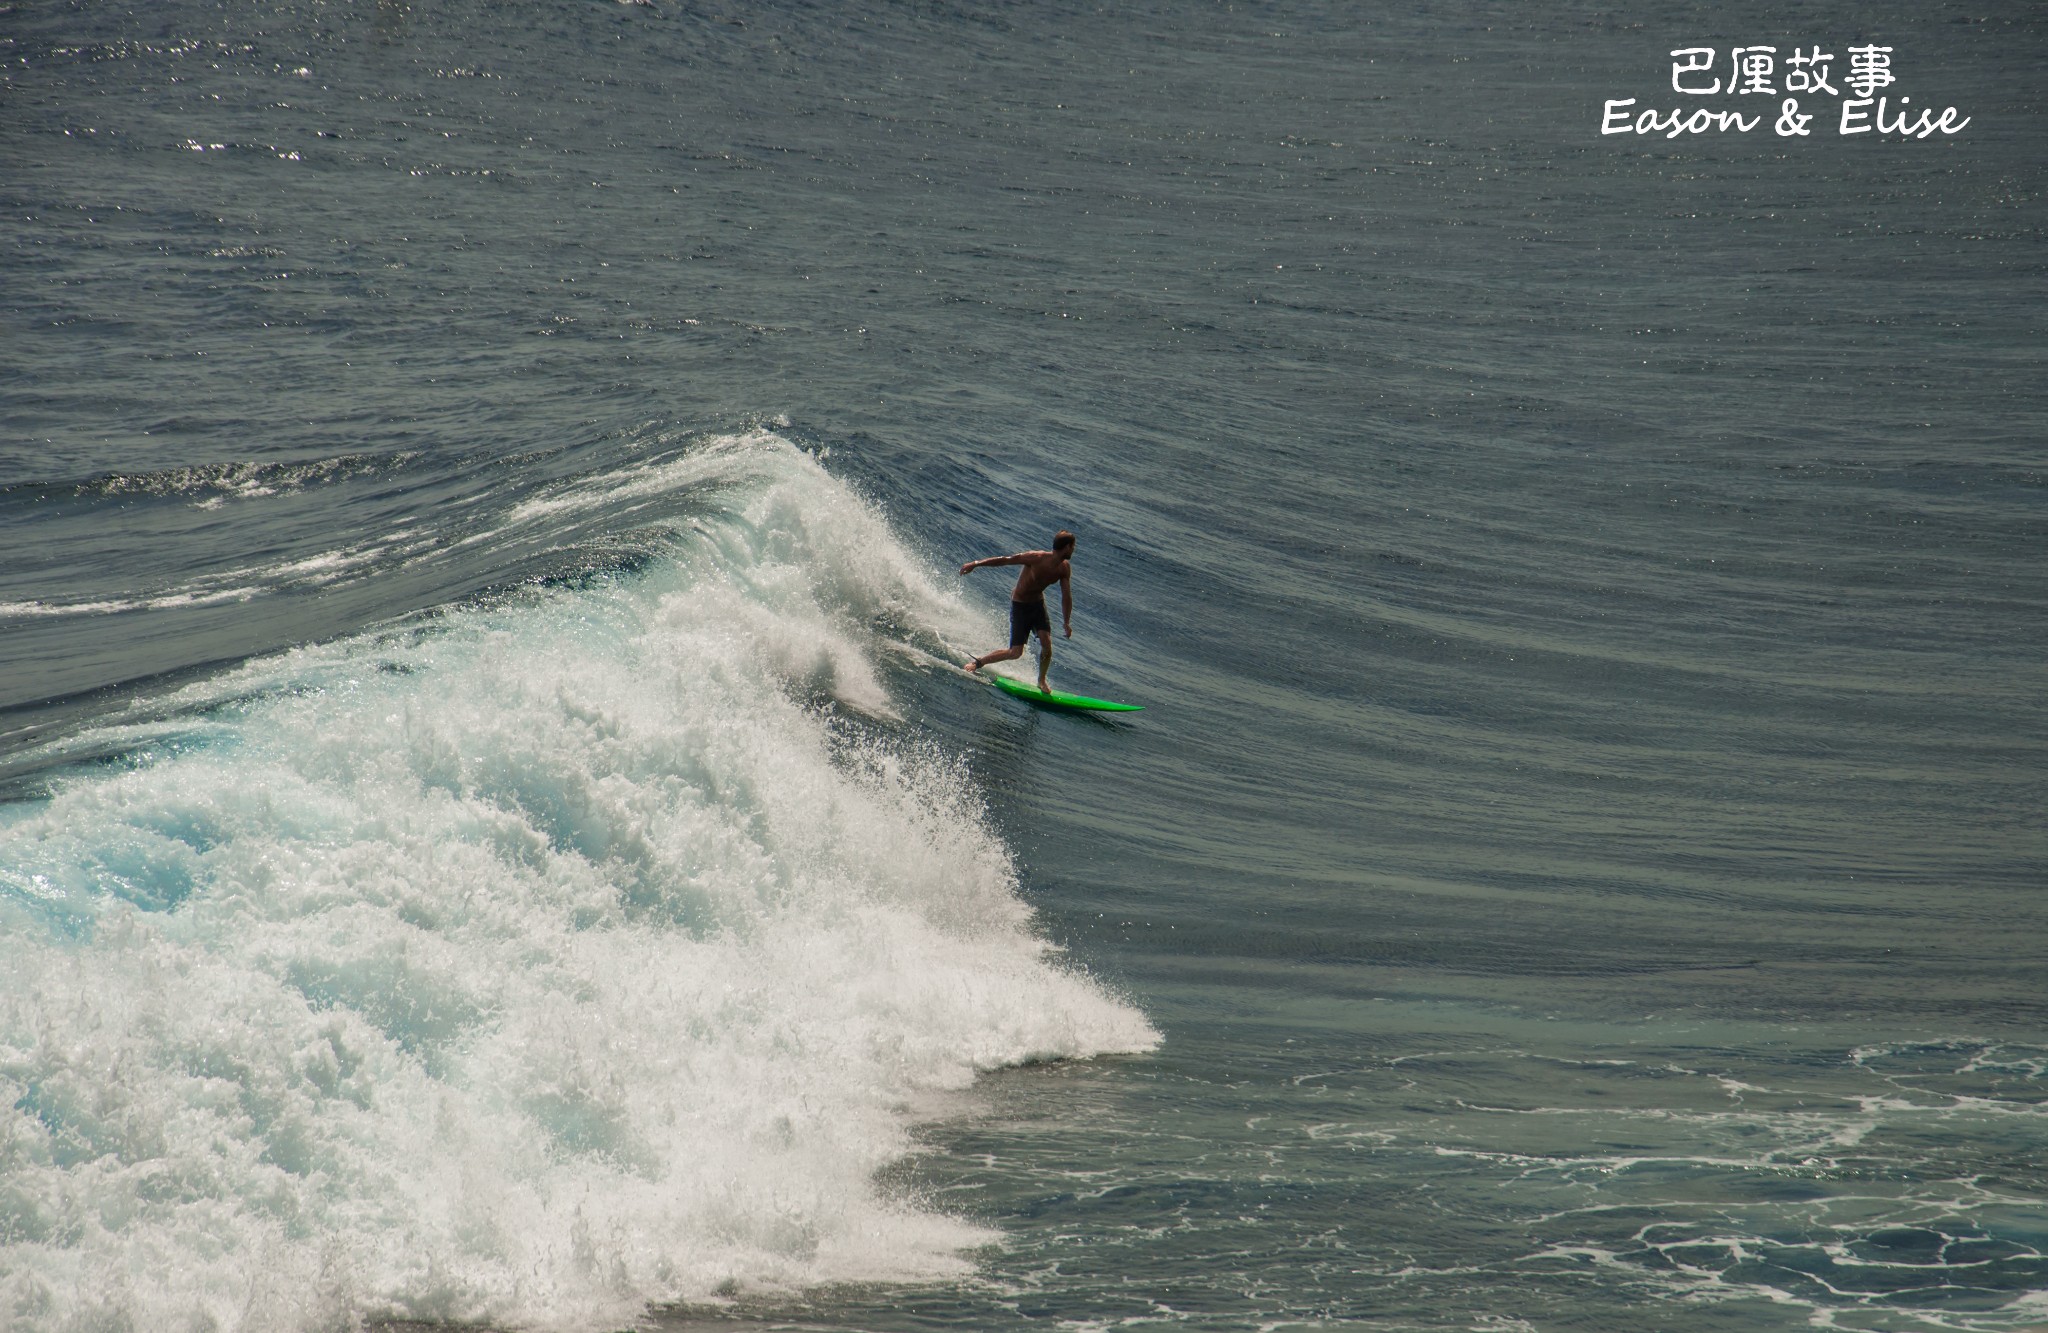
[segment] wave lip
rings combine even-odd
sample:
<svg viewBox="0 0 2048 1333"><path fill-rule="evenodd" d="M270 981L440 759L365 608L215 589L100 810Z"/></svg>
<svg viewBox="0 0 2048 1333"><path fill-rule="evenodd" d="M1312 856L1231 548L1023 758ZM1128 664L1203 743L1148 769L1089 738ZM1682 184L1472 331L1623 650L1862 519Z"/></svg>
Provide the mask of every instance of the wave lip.
<svg viewBox="0 0 2048 1333"><path fill-rule="evenodd" d="M1158 1038L1142 1016L1063 965L1032 931L1011 863L956 762L799 701L816 687L885 705L867 656L892 633L934 638L959 613L868 507L786 442L751 436L718 445L744 465L724 506L669 560L631 581L446 617L432 633L360 640L256 664L207 689L227 694L199 742L124 774L79 779L0 826L0 1104L0 1310L25 1329L125 1321L138 1327L315 1328L375 1313L577 1329L612 1326L657 1303L749 1288L949 1275L989 1232L880 1190L873 1173L907 1152L919 1102L1003 1064L1149 1048Z"/></svg>

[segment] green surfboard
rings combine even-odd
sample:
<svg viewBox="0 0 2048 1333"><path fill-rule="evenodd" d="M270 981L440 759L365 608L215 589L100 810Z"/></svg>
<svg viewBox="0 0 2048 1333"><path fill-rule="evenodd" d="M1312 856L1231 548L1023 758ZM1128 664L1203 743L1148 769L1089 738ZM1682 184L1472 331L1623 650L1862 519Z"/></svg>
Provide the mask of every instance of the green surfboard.
<svg viewBox="0 0 2048 1333"><path fill-rule="evenodd" d="M1053 691L1041 691L1035 684L991 674L987 677L994 685L1010 694L1033 703L1085 711L1142 711L1143 705L1123 703Z"/></svg>

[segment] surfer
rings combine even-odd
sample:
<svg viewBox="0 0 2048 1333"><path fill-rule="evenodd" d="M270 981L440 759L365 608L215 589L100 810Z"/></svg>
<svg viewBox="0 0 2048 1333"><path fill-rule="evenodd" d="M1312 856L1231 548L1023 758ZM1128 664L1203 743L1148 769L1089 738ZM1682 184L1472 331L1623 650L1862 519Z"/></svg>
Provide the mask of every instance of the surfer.
<svg viewBox="0 0 2048 1333"><path fill-rule="evenodd" d="M1042 693L1048 691L1046 675L1052 656L1051 625L1044 595L1049 587L1057 581L1061 593L1064 636L1071 638L1071 609L1070 558L1076 539L1073 533L1062 529L1054 538L1051 550L1037 550L971 561L960 566L961 576L983 566L1017 565L1023 566L1012 593L1010 647L970 659L965 669L972 673L990 662L1013 660L1023 655L1025 643L1034 632L1038 635L1040 646L1038 685Z"/></svg>

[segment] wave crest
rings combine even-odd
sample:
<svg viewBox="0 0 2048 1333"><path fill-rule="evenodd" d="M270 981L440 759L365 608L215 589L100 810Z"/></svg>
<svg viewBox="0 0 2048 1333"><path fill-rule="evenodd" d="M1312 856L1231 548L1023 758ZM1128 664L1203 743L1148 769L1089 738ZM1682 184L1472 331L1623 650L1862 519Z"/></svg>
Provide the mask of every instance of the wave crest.
<svg viewBox="0 0 2048 1333"><path fill-rule="evenodd" d="M0 828L0 918L9 958L0 1000L0 1202L7 1240L0 1304L33 1329L113 1316L143 1327L310 1328L377 1313L573 1328L618 1323L653 1303L753 1287L943 1275L986 1233L878 1189L874 1171L906 1152L917 1101L1007 1063L1149 1048L1157 1038L1143 1017L1049 956L960 766L935 751L842 721L799 697L818 672L870 711L887 705L873 650L943 633L960 610L861 500L784 442L725 441L732 500L670 559L629 580L446 617L429 632L361 639L254 664L206 689L228 698L190 749L116 776L78 779Z"/></svg>

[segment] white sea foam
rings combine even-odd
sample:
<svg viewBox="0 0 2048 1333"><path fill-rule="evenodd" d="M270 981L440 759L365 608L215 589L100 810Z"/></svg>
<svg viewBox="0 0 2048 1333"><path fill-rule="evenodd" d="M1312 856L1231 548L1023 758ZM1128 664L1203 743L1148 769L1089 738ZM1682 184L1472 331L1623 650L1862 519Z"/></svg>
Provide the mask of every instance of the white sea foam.
<svg viewBox="0 0 2048 1333"><path fill-rule="evenodd" d="M243 567L216 573L198 581L150 593L136 592L125 596L64 602L37 600L0 603L0 620L120 614L139 611L177 610L248 601L291 585L326 585L351 577L394 557L412 561L441 545L431 537L417 537L401 544L400 533L392 533L380 544L367 544L268 565Z"/></svg>
<svg viewBox="0 0 2048 1333"><path fill-rule="evenodd" d="M920 1101L1008 1063L1148 1048L1157 1038L1143 1017L1049 955L957 764L914 744L873 742L801 700L822 689L873 713L889 705L870 653L891 637L944 641L975 628L972 616L897 543L876 513L785 442L760 433L710 447L735 479L730 508L675 558L627 585L444 618L432 632L301 651L194 689L194 699L239 697L196 747L12 810L0 846L0 1323L12 1328L324 1329L376 1312L566 1328L614 1327L653 1302L755 1287L946 1275L986 1233L877 1186L875 1171L905 1153Z"/></svg>
<svg viewBox="0 0 2048 1333"><path fill-rule="evenodd" d="M0 619L112 614L144 610L163 610L210 606L250 600L268 591L260 586L239 585L226 587L198 588L182 588L151 596L91 600L71 603L50 603L39 601L0 603Z"/></svg>

